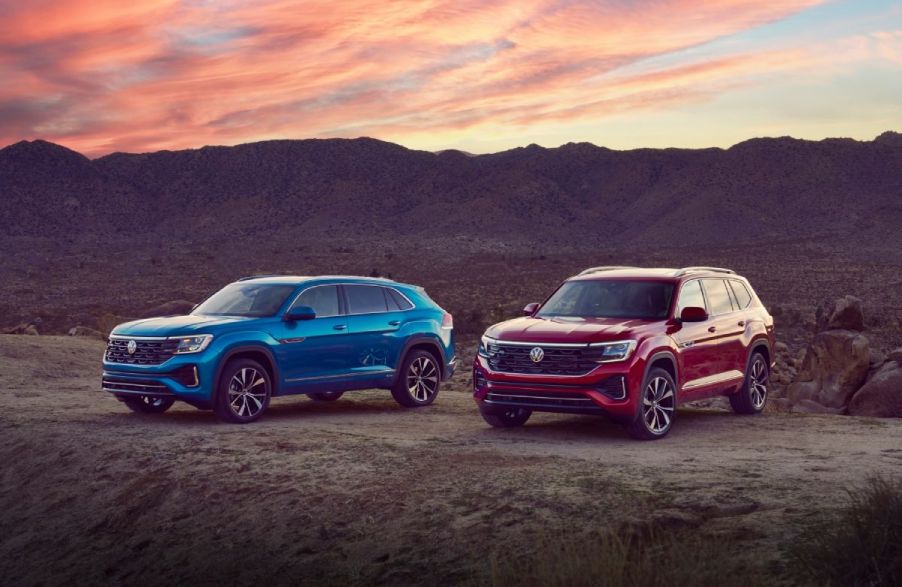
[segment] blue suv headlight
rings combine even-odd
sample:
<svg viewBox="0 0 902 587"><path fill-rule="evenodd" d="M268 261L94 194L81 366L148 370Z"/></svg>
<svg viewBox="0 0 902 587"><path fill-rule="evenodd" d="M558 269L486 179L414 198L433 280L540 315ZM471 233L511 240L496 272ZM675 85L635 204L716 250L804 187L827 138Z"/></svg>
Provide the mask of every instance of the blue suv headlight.
<svg viewBox="0 0 902 587"><path fill-rule="evenodd" d="M182 337L175 337L179 341L176 353L181 354L197 353L202 351L208 347L214 336L210 334L203 334L201 335Z"/></svg>
<svg viewBox="0 0 902 587"><path fill-rule="evenodd" d="M637 343L634 339L625 341L620 341L590 344L590 348L598 352L595 359L599 363L622 361L630 358L636 347Z"/></svg>

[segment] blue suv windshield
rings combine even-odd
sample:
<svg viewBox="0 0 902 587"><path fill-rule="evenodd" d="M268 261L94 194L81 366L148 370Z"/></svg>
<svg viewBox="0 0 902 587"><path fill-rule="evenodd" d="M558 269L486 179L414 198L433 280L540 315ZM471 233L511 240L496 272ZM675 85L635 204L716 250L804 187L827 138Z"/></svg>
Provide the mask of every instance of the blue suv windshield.
<svg viewBox="0 0 902 587"><path fill-rule="evenodd" d="M239 282L226 286L197 307L192 314L252 317L266 317L275 315L296 288L294 285L276 284L244 283Z"/></svg>
<svg viewBox="0 0 902 587"><path fill-rule="evenodd" d="M581 281L565 282L544 304L536 315L540 317L626 318L653 320L666 319L673 294L674 286L670 283L646 281L608 280Z"/></svg>

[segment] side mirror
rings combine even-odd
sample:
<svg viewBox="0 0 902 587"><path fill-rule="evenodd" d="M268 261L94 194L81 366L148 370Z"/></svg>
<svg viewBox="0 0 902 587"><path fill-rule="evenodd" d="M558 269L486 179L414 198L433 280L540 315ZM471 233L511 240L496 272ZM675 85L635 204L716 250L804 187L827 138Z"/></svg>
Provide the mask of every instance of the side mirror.
<svg viewBox="0 0 902 587"><path fill-rule="evenodd" d="M301 321L314 319L316 316L314 309L308 306L297 306L292 308L284 315L283 320L288 321Z"/></svg>
<svg viewBox="0 0 902 587"><path fill-rule="evenodd" d="M681 322L702 322L707 320L709 316L705 309L700 307L687 307L682 310L679 318Z"/></svg>
<svg viewBox="0 0 902 587"><path fill-rule="evenodd" d="M535 303L530 303L526 305L523 309L523 314L526 316L530 316L534 315L539 308L541 304L533 302Z"/></svg>

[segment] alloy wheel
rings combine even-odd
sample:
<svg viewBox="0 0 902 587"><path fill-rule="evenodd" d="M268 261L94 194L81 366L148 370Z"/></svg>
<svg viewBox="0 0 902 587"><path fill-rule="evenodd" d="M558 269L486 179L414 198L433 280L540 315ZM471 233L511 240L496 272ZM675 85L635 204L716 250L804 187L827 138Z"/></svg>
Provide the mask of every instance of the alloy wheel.
<svg viewBox="0 0 902 587"><path fill-rule="evenodd" d="M408 390L412 397L421 402L427 401L430 397L436 393L439 381L439 374L437 366L434 361L424 356L419 356L411 362L406 378Z"/></svg>
<svg viewBox="0 0 902 587"><path fill-rule="evenodd" d="M753 363L749 377L748 386L751 401L753 406L756 410L760 410L764 406L767 396L767 386L769 375L764 359L758 356Z"/></svg>
<svg viewBox="0 0 902 587"><path fill-rule="evenodd" d="M643 396L643 419L648 429L655 434L662 434L670 427L675 407L675 398L672 386L668 380L663 377L655 377L647 383Z"/></svg>
<svg viewBox="0 0 902 587"><path fill-rule="evenodd" d="M228 391L229 395L229 405L234 414L243 418L247 418L255 416L263 409L266 396L266 381L263 375L258 370L251 367L244 367L237 371L233 376L230 382Z"/></svg>

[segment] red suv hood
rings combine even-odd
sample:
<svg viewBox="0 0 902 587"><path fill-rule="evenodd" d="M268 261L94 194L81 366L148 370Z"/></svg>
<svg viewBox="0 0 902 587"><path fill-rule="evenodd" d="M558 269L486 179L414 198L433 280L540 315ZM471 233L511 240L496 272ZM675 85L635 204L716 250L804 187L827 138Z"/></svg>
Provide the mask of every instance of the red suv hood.
<svg viewBox="0 0 902 587"><path fill-rule="evenodd" d="M501 341L548 343L589 343L636 339L644 332L654 329L654 321L614 318L575 318L565 317L553 318L521 317L494 325L486 331L486 335Z"/></svg>

